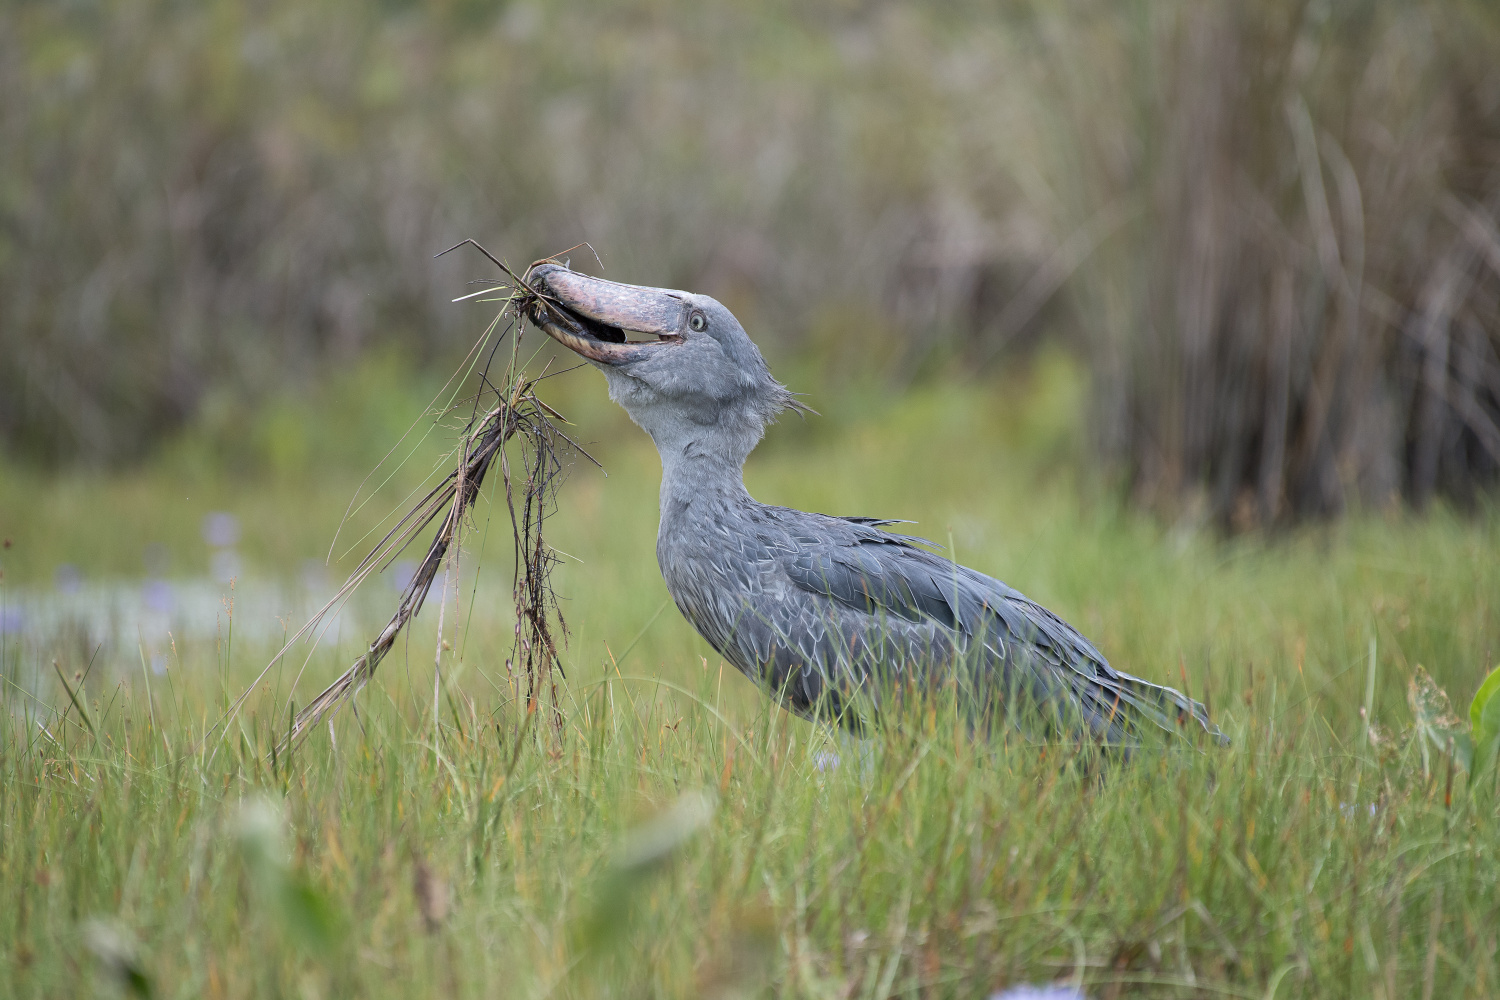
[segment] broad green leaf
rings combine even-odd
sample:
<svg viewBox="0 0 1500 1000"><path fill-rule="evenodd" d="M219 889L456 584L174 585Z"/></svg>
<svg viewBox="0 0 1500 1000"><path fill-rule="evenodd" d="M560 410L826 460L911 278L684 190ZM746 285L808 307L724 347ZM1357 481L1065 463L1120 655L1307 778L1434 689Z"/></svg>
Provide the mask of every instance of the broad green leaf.
<svg viewBox="0 0 1500 1000"><path fill-rule="evenodd" d="M599 881L593 912L578 928L578 945L591 951L616 943L621 933L630 927L637 898L654 875L663 868L680 849L710 822L718 802L710 792L690 790L681 794L675 802L650 819L628 832Z"/></svg>
<svg viewBox="0 0 1500 1000"><path fill-rule="evenodd" d="M279 896L281 915L285 928L298 943L316 952L332 947L342 935L343 922L341 913L328 897L302 878L287 878L282 884Z"/></svg>
<svg viewBox="0 0 1500 1000"><path fill-rule="evenodd" d="M1500 666L1496 666L1481 684L1471 703L1469 714L1477 746L1487 742L1486 737L1500 732Z"/></svg>
<svg viewBox="0 0 1500 1000"><path fill-rule="evenodd" d="M1500 732L1489 733L1482 742L1476 739L1473 745L1473 754L1474 766L1471 774L1477 777L1485 772L1495 763L1497 754L1500 754Z"/></svg>
<svg viewBox="0 0 1500 1000"><path fill-rule="evenodd" d="M1500 667L1496 667L1482 683L1470 707L1470 717L1473 723L1473 735L1475 775L1494 765L1500 753Z"/></svg>

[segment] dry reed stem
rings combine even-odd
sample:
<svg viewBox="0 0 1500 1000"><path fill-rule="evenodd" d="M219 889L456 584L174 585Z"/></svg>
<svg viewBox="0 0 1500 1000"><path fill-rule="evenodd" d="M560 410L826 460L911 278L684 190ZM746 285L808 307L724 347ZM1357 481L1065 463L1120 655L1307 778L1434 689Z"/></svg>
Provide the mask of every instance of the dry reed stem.
<svg viewBox="0 0 1500 1000"><path fill-rule="evenodd" d="M544 540L543 528L566 468L560 454L566 448L598 463L554 422L566 419L534 394L546 371L534 377L526 371L518 350L525 307L539 298L523 278L475 242L474 246L504 271L512 283L493 290L504 295L504 306L489 331L495 331L508 316L508 325L489 350L489 360L477 374L480 385L473 398L474 411L464 429L453 469L405 513L359 564L333 598L299 630L270 663L275 664L295 642L314 631L331 610L339 606L374 573L384 568L435 521L439 525L389 621L350 667L297 713L271 755L275 758L294 748L319 721L329 719L367 683L402 631L421 610L441 567L456 581L464 531L486 478L498 460L514 540L513 597L517 621L512 655L506 660L507 672L533 712L544 698L550 698L554 727L562 726L555 675L561 672L557 642L568 634L549 575L558 558ZM488 373L500 342L508 334L513 338L507 369L497 383ZM519 439L522 476L515 475L505 445ZM230 718L254 687L253 683L225 716ZM481 413L479 402L489 396L494 404ZM442 634L438 635L438 670L442 651Z"/></svg>
<svg viewBox="0 0 1500 1000"><path fill-rule="evenodd" d="M1162 15L1148 40L1150 70L1115 80L1060 52L1054 60L1085 99L1075 105L1077 128L1060 146L1082 169L1076 219L1115 203L1140 208L1066 280L1092 338L1097 441L1124 473L1136 500L1190 523L1207 518L1230 530L1276 525L1404 499L1419 507L1442 496L1465 503L1500 484L1500 220L1500 101L1473 96L1500 92L1493 60L1468 59L1469 34L1500 22L1454 9L1433 20L1434 47L1413 49L1408 28L1417 11L1397 5L1372 19L1351 9L1324 16L1304 3L1277 1L1263 5L1205 4ZM1099 169L1109 158L1090 155L1103 127L1122 148L1139 148L1137 169ZM1115 92L1126 98L1103 107L1097 102Z"/></svg>

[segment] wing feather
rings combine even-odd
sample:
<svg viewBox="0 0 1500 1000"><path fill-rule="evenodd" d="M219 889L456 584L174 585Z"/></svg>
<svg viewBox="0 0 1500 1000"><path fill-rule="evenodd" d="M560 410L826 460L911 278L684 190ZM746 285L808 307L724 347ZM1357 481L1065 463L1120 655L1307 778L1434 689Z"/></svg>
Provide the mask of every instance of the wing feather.
<svg viewBox="0 0 1500 1000"><path fill-rule="evenodd" d="M880 531L875 519L819 518L825 523L803 523L787 534L788 546L780 565L789 580L804 592L825 598L855 613L844 617L844 627L868 649L882 649L889 634L903 623L938 627L949 636L949 642L929 643L929 652L948 654L976 645L983 651L975 668L993 676L974 680L1026 689L1044 710L1080 713L1096 736L1112 741L1129 740L1143 720L1173 733L1192 720L1222 744L1228 740L1210 721L1203 706L1172 689L1116 671L1089 640L1059 617L1004 584L918 547L922 540Z"/></svg>

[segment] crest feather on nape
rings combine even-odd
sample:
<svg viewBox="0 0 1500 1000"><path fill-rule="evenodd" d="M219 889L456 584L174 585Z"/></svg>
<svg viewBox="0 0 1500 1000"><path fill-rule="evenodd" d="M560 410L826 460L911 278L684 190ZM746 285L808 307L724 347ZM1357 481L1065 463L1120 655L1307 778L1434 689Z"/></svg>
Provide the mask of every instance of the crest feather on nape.
<svg viewBox="0 0 1500 1000"><path fill-rule="evenodd" d="M784 396L781 411L791 410L797 413L799 417L804 417L809 414L816 416L820 414L814 409L801 401L799 397L804 394L790 392L785 386L778 383L778 387Z"/></svg>
<svg viewBox="0 0 1500 1000"><path fill-rule="evenodd" d="M793 393L783 384L772 379L772 388L769 394L769 403L767 419L773 422L781 414L789 410L795 412L800 416L808 414L818 415L816 411L805 404L798 398L801 394Z"/></svg>

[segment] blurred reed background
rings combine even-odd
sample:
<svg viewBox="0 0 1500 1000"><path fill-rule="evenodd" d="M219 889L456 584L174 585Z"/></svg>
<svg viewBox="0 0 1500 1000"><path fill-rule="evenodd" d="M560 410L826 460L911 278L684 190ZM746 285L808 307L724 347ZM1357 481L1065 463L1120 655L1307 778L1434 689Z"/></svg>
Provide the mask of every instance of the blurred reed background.
<svg viewBox="0 0 1500 1000"><path fill-rule="evenodd" d="M704 290L725 300L769 351L828 383L857 379L896 386L1007 366L1044 341L1060 342L1089 370L1094 456L1150 508L1239 528L1441 495L1466 502L1495 483L1500 461L1500 8L1480 0L1155 4L1142 2L746 3L652 0L623 3L81 1L7 4L0 11L0 437L12 461L45 467L136 463L182 426L212 420L232 429L242 409L391 344L416 363L444 368L475 334L473 314L448 304L481 269L431 254L469 236L516 261L590 240L612 278Z"/></svg>

